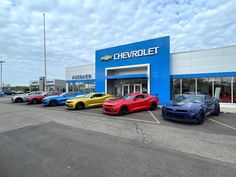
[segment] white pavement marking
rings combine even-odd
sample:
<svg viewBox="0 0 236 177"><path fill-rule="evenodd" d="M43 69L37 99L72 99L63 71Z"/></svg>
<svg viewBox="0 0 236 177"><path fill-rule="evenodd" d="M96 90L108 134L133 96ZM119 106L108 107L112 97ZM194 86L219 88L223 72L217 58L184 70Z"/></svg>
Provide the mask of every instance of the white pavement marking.
<svg viewBox="0 0 236 177"><path fill-rule="evenodd" d="M159 120L155 117L151 111L148 111L158 124L160 124Z"/></svg>
<svg viewBox="0 0 236 177"><path fill-rule="evenodd" d="M231 129L236 130L236 128L226 124L220 122L212 119L210 118L207 119L216 123L224 126Z"/></svg>

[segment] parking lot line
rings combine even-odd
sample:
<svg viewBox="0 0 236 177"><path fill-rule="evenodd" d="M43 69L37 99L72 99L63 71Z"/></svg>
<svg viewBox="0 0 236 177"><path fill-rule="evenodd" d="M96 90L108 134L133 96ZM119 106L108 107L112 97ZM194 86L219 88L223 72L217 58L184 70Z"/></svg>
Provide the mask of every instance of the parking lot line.
<svg viewBox="0 0 236 177"><path fill-rule="evenodd" d="M236 128L226 124L220 122L210 118L207 119L216 123L224 126L231 129L236 130Z"/></svg>
<svg viewBox="0 0 236 177"><path fill-rule="evenodd" d="M134 121L139 122L152 124L156 124L156 122L152 121L144 120L129 118L125 117L113 116L105 116L101 114L94 113L82 111L80 113L85 115L96 116L108 119L118 119L128 121Z"/></svg>
<svg viewBox="0 0 236 177"><path fill-rule="evenodd" d="M158 124L160 124L159 120L155 117L151 111L148 111Z"/></svg>

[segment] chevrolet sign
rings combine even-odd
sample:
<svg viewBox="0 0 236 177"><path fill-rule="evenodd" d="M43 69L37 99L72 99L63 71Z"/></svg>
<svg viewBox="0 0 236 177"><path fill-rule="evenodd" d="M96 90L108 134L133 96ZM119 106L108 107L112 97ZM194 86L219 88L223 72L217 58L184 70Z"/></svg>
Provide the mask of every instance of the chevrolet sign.
<svg viewBox="0 0 236 177"><path fill-rule="evenodd" d="M125 59L141 57L144 56L148 56L157 55L159 47L151 47L153 48L143 49L135 50L128 52L116 53L112 56L113 55L107 55L101 58L101 61L107 61L112 59L113 58L115 60Z"/></svg>

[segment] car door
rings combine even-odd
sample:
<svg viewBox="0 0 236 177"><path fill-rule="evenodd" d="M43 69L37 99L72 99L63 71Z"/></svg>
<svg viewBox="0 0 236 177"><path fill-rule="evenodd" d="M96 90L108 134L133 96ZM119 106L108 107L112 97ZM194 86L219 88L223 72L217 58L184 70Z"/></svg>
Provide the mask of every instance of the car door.
<svg viewBox="0 0 236 177"><path fill-rule="evenodd" d="M214 109L214 105L213 102L212 97L211 97L208 95L205 96L205 102L204 100L206 107L206 112L207 114L211 113Z"/></svg>
<svg viewBox="0 0 236 177"><path fill-rule="evenodd" d="M138 95L134 98L133 104L132 102L132 107L133 111L138 111L139 110L146 109L146 98L145 100L146 96L142 94L140 94Z"/></svg>
<svg viewBox="0 0 236 177"><path fill-rule="evenodd" d="M62 96L59 100L59 104L65 104L66 100L68 100L68 99L73 97L73 93L66 93L66 94Z"/></svg>
<svg viewBox="0 0 236 177"><path fill-rule="evenodd" d="M97 106L102 105L103 101L104 98L105 100L104 94L100 93L95 94L95 97L93 98L93 102L94 106Z"/></svg>
<svg viewBox="0 0 236 177"><path fill-rule="evenodd" d="M98 93L94 94L89 98L91 99L87 101L88 106L90 107L94 106L98 106L99 105L99 101L100 101L102 96L104 95L100 94L96 94Z"/></svg>

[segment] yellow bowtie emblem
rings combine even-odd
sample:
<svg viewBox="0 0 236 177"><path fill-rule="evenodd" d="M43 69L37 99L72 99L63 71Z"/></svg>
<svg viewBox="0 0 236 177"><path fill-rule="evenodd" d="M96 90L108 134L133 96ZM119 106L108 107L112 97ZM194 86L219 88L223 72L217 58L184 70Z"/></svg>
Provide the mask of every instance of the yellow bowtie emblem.
<svg viewBox="0 0 236 177"><path fill-rule="evenodd" d="M108 61L112 59L112 55L108 55L101 57L101 61Z"/></svg>

